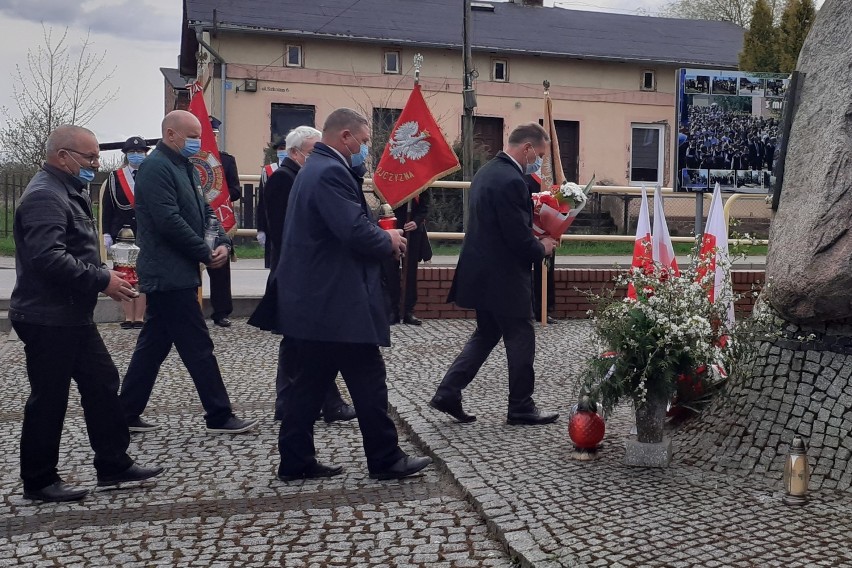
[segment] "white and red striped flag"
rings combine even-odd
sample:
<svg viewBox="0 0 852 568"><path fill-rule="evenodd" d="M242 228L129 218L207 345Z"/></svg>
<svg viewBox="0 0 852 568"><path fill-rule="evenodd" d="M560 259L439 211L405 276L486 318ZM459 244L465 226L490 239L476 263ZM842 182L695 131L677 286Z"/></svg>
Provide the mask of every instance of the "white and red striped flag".
<svg viewBox="0 0 852 568"><path fill-rule="evenodd" d="M730 280L725 279L724 265L729 263L728 233L723 210L723 202L719 183L716 183L702 239L700 254L703 263L698 275L701 280L708 271L714 271L714 279L708 291L710 301L714 303L718 301L726 302L727 322L729 326L733 326L735 320L734 313L733 297Z"/></svg>
<svg viewBox="0 0 852 568"><path fill-rule="evenodd" d="M646 274L651 272L653 268L653 261L651 229L646 187L642 186L642 198L639 215L637 222L637 231L636 233L631 271L637 268L642 269ZM628 284L627 297L633 299L637 298L635 287L632 282Z"/></svg>
<svg viewBox="0 0 852 568"><path fill-rule="evenodd" d="M662 276L664 278L669 274L676 276L680 275L679 269L675 255L670 235L665 217L661 191L661 187L658 184L655 189L654 198L654 210L652 242L652 256L655 263L659 263L663 267L665 271Z"/></svg>

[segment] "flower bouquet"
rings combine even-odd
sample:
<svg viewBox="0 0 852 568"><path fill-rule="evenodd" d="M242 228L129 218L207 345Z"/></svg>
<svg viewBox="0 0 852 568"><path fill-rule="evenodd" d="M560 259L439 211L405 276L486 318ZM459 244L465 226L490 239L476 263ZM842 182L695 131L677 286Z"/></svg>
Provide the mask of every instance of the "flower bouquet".
<svg viewBox="0 0 852 568"><path fill-rule="evenodd" d="M553 186L551 190L532 194L533 208L533 231L538 238L550 237L558 241L586 204L588 199L588 194L595 181L594 175L587 185L583 187L571 182L565 182L560 186Z"/></svg>
<svg viewBox="0 0 852 568"><path fill-rule="evenodd" d="M679 275L672 274L660 262L654 262L648 271L637 267L617 279L619 285L633 284L637 292L636 299L590 295L599 308L594 315L595 335L603 354L589 360L585 374L581 379L581 390L609 411L619 402L626 399L633 401L639 426L641 413L654 411L656 426L647 435L639 428L639 442L659 442L662 434L662 422L667 411L672 418L685 418L701 409L725 383L727 376L724 369L738 366L741 338L749 332L748 327L736 328L726 320L726 303L709 301L708 291L715 274L707 270L708 259L693 258L694 262ZM730 270L727 264L724 271L726 280L730 278Z"/></svg>

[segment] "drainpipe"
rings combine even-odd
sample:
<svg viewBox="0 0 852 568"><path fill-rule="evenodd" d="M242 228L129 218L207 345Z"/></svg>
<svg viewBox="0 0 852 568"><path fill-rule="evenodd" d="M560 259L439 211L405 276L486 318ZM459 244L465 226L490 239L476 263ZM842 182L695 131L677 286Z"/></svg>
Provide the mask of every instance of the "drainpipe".
<svg viewBox="0 0 852 568"><path fill-rule="evenodd" d="M220 108L222 125L220 126L219 145L219 150L226 151L226 131L227 127L226 112L226 92L225 88L226 76L226 70L227 64L223 57L210 45L203 40L203 32L201 26L197 26L195 30L198 43L208 51L220 63L221 95L221 101Z"/></svg>

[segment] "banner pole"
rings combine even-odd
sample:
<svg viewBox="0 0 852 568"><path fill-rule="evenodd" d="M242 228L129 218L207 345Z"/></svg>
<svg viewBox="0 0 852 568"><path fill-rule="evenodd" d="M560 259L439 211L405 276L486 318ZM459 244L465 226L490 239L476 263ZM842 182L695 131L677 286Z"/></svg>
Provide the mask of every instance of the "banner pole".
<svg viewBox="0 0 852 568"><path fill-rule="evenodd" d="M541 323L542 326L547 326L547 290L548 286L547 281L547 270L548 272L547 259L550 257L545 257L541 262L541 303L540 307Z"/></svg>
<svg viewBox="0 0 852 568"><path fill-rule="evenodd" d="M399 302L398 307L399 313L401 318L405 318L406 312L405 314L408 279L408 268L410 260L411 251L406 248L406 252L402 257L402 267ZM412 220L412 200L408 200L405 221L406 224ZM404 231L403 236L408 240L411 233L410 231Z"/></svg>

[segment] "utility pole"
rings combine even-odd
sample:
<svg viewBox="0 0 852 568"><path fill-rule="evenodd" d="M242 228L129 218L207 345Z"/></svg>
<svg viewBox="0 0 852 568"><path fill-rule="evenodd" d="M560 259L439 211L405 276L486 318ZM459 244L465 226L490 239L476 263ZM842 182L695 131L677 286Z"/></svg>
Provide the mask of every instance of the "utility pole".
<svg viewBox="0 0 852 568"><path fill-rule="evenodd" d="M462 129L462 146L463 180L468 182L472 180L473 174L473 113L476 106L476 99L473 84L474 73L471 52L471 0L464 0L463 39L463 64L464 69L463 84L463 105L464 111ZM463 229L467 231L469 212L469 190L463 190Z"/></svg>

